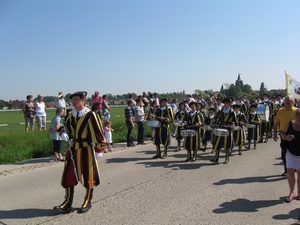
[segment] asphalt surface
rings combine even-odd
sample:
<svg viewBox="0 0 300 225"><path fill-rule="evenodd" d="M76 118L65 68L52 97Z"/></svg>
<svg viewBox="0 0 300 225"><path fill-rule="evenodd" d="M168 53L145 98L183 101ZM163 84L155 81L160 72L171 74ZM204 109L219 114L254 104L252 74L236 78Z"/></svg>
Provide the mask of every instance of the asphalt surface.
<svg viewBox="0 0 300 225"><path fill-rule="evenodd" d="M75 210L69 214L58 214L53 210L54 206L62 203L64 196L64 190L60 185L60 180L63 167L63 162L53 162L53 157L37 159L0 166L0 224L73 224L161 224L165 225L172 224L256 224L295 224L298 218L300 201L294 200L290 203L285 203L284 201L289 192L287 179L281 175L283 171L283 166L281 161L279 144L270 139L268 143L259 144L256 150L244 150L242 156L238 155L235 147L228 165L221 164L224 160L224 151L221 151L220 164L213 164L208 160L213 158L210 145L206 152L198 151L198 161L185 163L186 151L174 152L176 140L172 139L172 143L169 149L169 157L165 159L151 159L155 152L155 147L150 141L147 145L128 148L123 144L114 145L114 152L105 154L99 161L101 173L101 185L95 188L92 209L84 214L77 214L76 210L83 202L85 191L81 184L76 186L73 206ZM297 187L294 191L297 195Z"/></svg>

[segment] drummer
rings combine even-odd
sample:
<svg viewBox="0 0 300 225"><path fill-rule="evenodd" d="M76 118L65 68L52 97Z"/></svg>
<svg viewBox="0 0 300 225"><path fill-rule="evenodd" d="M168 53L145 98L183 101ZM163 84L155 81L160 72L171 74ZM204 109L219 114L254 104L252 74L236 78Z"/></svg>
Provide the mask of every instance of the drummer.
<svg viewBox="0 0 300 225"><path fill-rule="evenodd" d="M180 151L181 147L181 142L183 138L181 134L181 130L183 129L183 123L186 113L185 109L185 105L182 101L179 105L179 109L177 113L175 115L174 120L182 121L182 126L177 126L177 128L176 137L175 137L177 141L177 146L175 150L176 151Z"/></svg>
<svg viewBox="0 0 300 225"><path fill-rule="evenodd" d="M250 150L251 142L252 139L254 142L254 151L256 148L256 146L259 135L259 125L261 122L260 116L256 111L257 106L256 104L252 104L250 107L250 111L248 117L248 121L249 123L247 135L248 145L247 149Z"/></svg>
<svg viewBox="0 0 300 225"><path fill-rule="evenodd" d="M224 164L228 164L230 151L232 149L233 141L233 130L237 124L236 114L235 113L232 109L231 107L231 103L230 99L226 98L222 100L224 105L223 109L218 112L216 118L216 122L217 126L222 129L216 129L215 132L216 137L215 138L214 143L214 147L215 155L214 159L210 160L211 162L218 163L220 150L222 148L224 148L226 155ZM220 135L219 131L220 132L222 133L224 129L228 131L228 136L223 136L223 134Z"/></svg>
<svg viewBox="0 0 300 225"><path fill-rule="evenodd" d="M199 128L202 124L200 117L196 110L196 104L195 102L191 102L188 106L192 109L191 110L190 112L186 114L184 121L186 123L184 127L185 129L190 130L194 130L195 134L194 136L186 136L184 142L185 149L187 150L187 157L185 161L185 162L190 161L196 161L197 157L197 151L199 147ZM193 155L192 156L191 151L193 151Z"/></svg>
<svg viewBox="0 0 300 225"><path fill-rule="evenodd" d="M156 155L152 157L155 159L159 158L163 158L163 159L167 158L167 153L168 147L170 144L170 132L169 127L173 120L173 114L172 109L168 104L168 99L163 97L160 101L160 106L156 111L155 116L155 120L159 121L161 124L161 126L155 128L155 140L154 140L156 147ZM164 147L164 152L163 156L161 156L160 145L162 144Z"/></svg>
<svg viewBox="0 0 300 225"><path fill-rule="evenodd" d="M205 124L207 127L208 125L210 129L209 130L205 130L205 137L203 141L204 152L206 150L207 144L210 140L211 144L213 144L214 136L212 130L214 126L215 128L216 122L216 109L215 107L211 107L210 109L209 107L209 113L207 117L205 119Z"/></svg>
<svg viewBox="0 0 300 225"><path fill-rule="evenodd" d="M245 132L246 131L242 128L248 123L248 121L244 113L240 111L241 105L237 104L233 105L232 106L233 110L235 111L238 124L238 126L242 129L236 130L235 129L233 134L234 144L238 146L239 150L238 148L239 155L242 155L241 150L242 152L242 146L244 145L246 137Z"/></svg>

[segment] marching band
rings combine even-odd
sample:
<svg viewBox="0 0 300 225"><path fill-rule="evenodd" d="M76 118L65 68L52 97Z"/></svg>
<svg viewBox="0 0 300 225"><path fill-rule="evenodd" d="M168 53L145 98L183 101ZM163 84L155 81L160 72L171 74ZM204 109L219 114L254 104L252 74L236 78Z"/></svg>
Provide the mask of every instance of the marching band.
<svg viewBox="0 0 300 225"><path fill-rule="evenodd" d="M254 151L259 143L267 143L268 138L272 137L272 133L273 121L277 111L282 107L282 103L276 102L275 97L269 98L269 95L264 94L262 101L258 99L250 101L249 104L244 102L242 96L236 102L231 98L225 98L223 99L217 98L214 104L210 102L208 111L206 113L204 101L198 102L191 98L187 101L179 103L178 111L174 115L171 108L168 104L168 98L161 99L160 104L156 109L150 108L155 114L150 121L147 121L148 126L151 126L154 131L153 138L153 142L156 147L156 155L152 158L166 158L169 146L171 142L170 127L172 126L176 127L176 133L175 138L177 142L175 152L179 151L184 147L188 153L185 162L197 160L197 150L206 151L208 144L212 144L212 151L215 155L210 161L214 163L219 163L220 150L224 148L225 154L225 159L224 164L229 163L229 158L235 146L237 146L239 155L242 155L243 146L246 150L250 150L252 140ZM164 145L164 151L161 156L160 145Z"/></svg>

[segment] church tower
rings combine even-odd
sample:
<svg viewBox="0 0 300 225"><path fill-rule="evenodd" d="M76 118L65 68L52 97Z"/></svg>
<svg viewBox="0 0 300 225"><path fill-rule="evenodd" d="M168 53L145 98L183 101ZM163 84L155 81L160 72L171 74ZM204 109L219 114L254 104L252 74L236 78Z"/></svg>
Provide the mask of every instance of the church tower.
<svg viewBox="0 0 300 225"><path fill-rule="evenodd" d="M235 86L242 88L243 86L243 81L241 79L241 73L238 73L238 77L236 81Z"/></svg>

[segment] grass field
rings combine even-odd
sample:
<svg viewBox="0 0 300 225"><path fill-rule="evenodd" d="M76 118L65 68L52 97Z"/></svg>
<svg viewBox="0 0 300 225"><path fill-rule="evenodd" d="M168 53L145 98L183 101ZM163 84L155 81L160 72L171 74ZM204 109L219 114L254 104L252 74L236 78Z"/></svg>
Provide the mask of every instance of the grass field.
<svg viewBox="0 0 300 225"><path fill-rule="evenodd" d="M49 137L49 132L44 131L40 132L37 131L37 126L35 123L35 132L25 133L24 117L21 110L13 110L11 111L0 111L0 164L8 163L33 158L48 156L53 154L52 146L52 142ZM112 135L113 141L115 143L126 142L127 127L126 127L124 115L124 110L125 106L120 107L113 107L111 110L111 117L112 127L114 131ZM55 109L46 109L47 117L47 129L49 128L50 122L55 114ZM151 130L149 126L145 126L146 130L144 135L150 137ZM133 129L133 137L136 141L137 135L137 129Z"/></svg>

